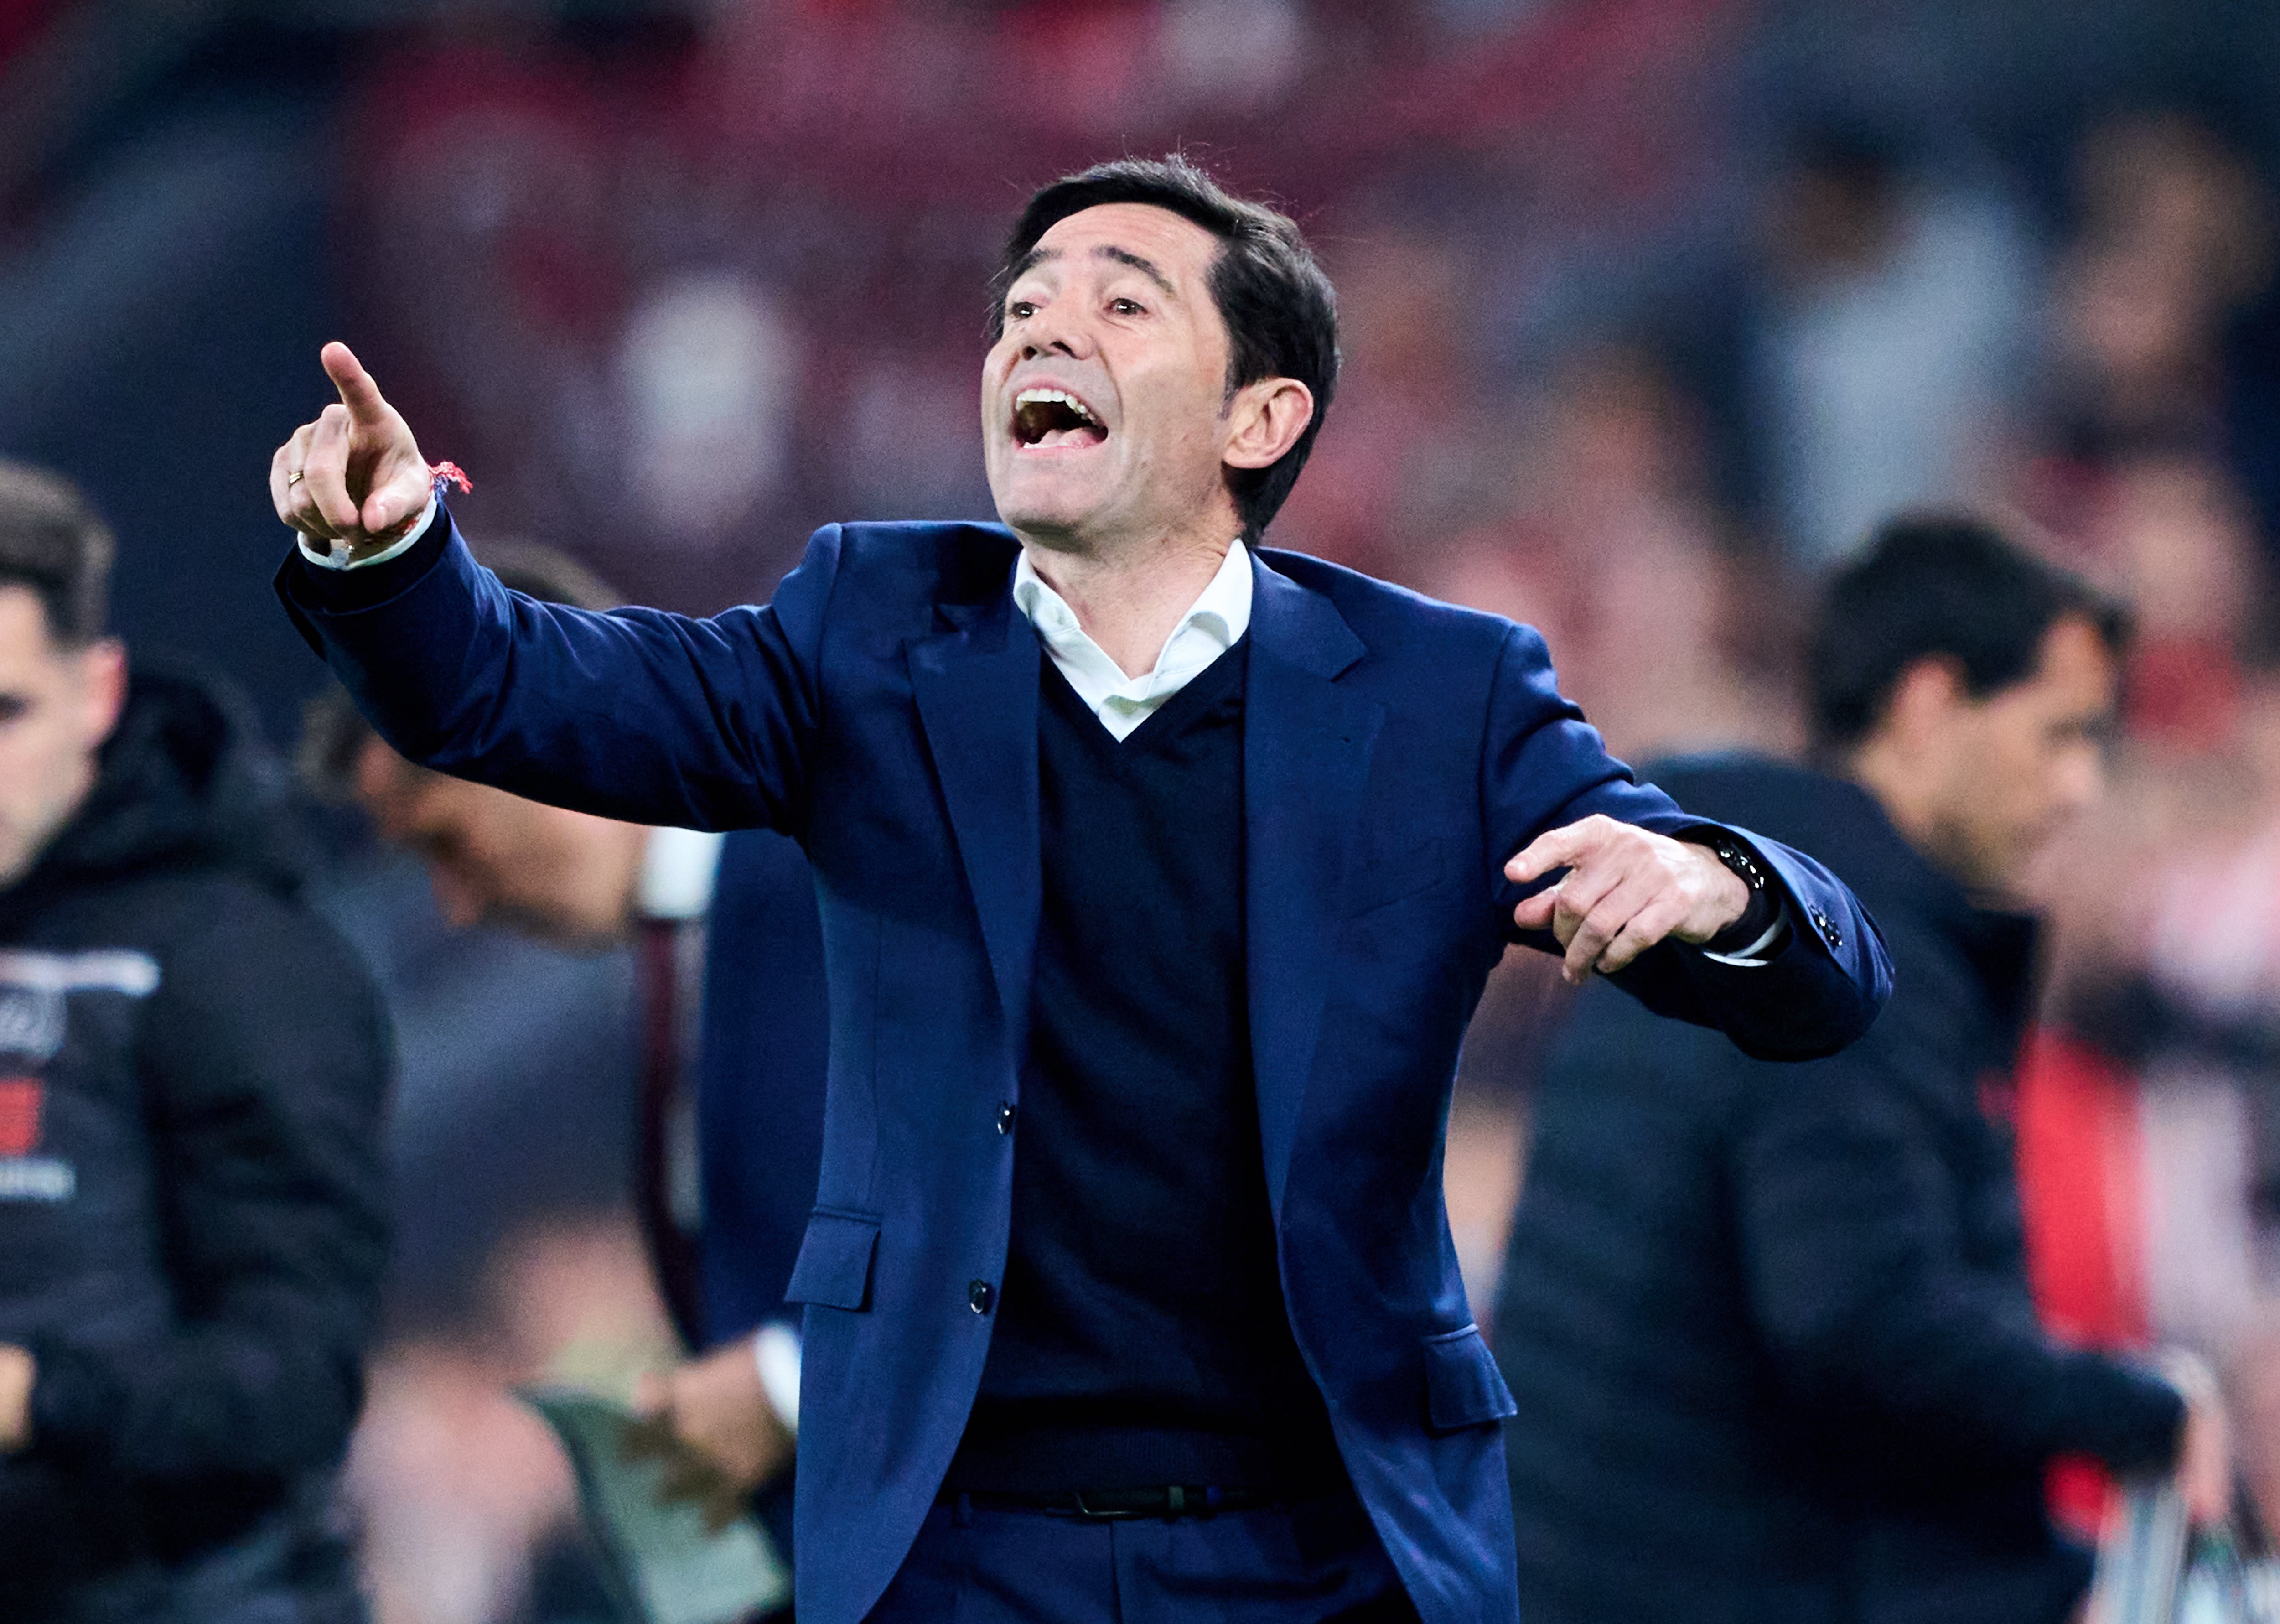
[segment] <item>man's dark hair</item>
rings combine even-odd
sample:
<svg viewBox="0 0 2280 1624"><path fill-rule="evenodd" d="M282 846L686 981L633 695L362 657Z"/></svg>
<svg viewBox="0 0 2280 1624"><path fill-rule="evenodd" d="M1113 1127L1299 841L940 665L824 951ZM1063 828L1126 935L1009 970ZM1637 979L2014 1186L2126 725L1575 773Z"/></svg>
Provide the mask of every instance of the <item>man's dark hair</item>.
<svg viewBox="0 0 2280 1624"><path fill-rule="evenodd" d="M40 597L50 637L66 646L81 646L100 638L104 631L109 575L115 552L113 534L78 489L62 477L27 465L0 458L0 584L27 587Z"/></svg>
<svg viewBox="0 0 2280 1624"><path fill-rule="evenodd" d="M330 681L305 704L297 763L304 784L328 802L351 797L358 758L373 732L340 682ZM542 601L598 612L618 607L625 600L581 562L558 550L535 543L512 540L470 545L479 561L493 570L505 588Z"/></svg>
<svg viewBox="0 0 2280 1624"><path fill-rule="evenodd" d="M2076 617L2089 623L2114 656L2124 651L2130 630L2127 611L2077 577L2034 556L1983 520L1963 514L1931 512L1902 515L1880 527L1864 555L1836 575L1828 587L1807 659L1814 746L1823 752L1850 748L1876 729L1904 672L1925 658L1953 660L1969 695L1981 699L2034 675L2047 631L2060 620Z"/></svg>
<svg viewBox="0 0 2280 1624"><path fill-rule="evenodd" d="M1282 505L1306 461L1331 402L1339 366L1335 292L1290 218L1264 204L1235 198L1181 154L1157 159L1124 158L1049 183L1031 197L1011 234L994 286L990 332L993 343L1004 332L1005 293L1043 235L1057 222L1089 208L1114 204L1137 204L1165 209L1211 232L1221 243L1210 276L1210 291L1231 339L1227 394L1262 379L1287 376L1306 386L1313 398L1313 417L1290 450L1266 469L1228 469L1227 481L1248 539L1255 542Z"/></svg>

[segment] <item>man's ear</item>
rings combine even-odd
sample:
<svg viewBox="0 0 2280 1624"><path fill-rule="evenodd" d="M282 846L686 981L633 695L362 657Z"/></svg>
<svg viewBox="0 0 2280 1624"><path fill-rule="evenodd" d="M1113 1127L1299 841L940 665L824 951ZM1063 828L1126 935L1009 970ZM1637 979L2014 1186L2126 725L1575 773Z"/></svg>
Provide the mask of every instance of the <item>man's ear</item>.
<svg viewBox="0 0 2280 1624"><path fill-rule="evenodd" d="M115 638L100 638L76 656L81 665L81 738L89 750L99 749L113 733L124 706L127 686L127 662L124 645Z"/></svg>
<svg viewBox="0 0 2280 1624"><path fill-rule="evenodd" d="M1315 404L1310 389L1296 380L1278 377L1255 381L1235 392L1223 418L1227 427L1221 460L1229 466L1244 469L1260 469L1273 465L1294 447L1313 419Z"/></svg>
<svg viewBox="0 0 2280 1624"><path fill-rule="evenodd" d="M1962 671L1953 657L1932 655L1917 659L1904 668L1895 683L1886 707L1884 728L1906 749L1919 750L1925 747L1968 698Z"/></svg>

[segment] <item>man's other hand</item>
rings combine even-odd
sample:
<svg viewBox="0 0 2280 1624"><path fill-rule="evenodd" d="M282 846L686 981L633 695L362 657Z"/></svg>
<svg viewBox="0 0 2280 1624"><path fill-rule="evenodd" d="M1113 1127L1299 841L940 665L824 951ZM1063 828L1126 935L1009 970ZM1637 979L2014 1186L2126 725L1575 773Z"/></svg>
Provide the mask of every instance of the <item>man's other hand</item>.
<svg viewBox="0 0 2280 1624"><path fill-rule="evenodd" d="M327 343L320 358L340 397L314 420L297 429L273 457L269 482L276 512L286 526L320 543L344 542L356 558L380 551L401 538L426 510L431 489L431 473L404 418L383 398L375 381L345 344Z"/></svg>
<svg viewBox="0 0 2280 1624"><path fill-rule="evenodd" d="M1538 836L1506 865L1506 878L1524 885L1563 866L1569 871L1557 884L1520 904L1514 916L1520 928L1551 931L1566 951L1562 974L1570 983L1582 984L1594 970L1612 974L1632 963L1641 952L1670 935L1691 943L1706 943L1741 917L1750 904L1749 888L1707 850L1598 814Z"/></svg>
<svg viewBox="0 0 2280 1624"><path fill-rule="evenodd" d="M679 1448L699 1459L710 1471L689 1473L679 1497L703 1501L715 1520L729 1498L739 1507L745 1497L790 1466L795 1450L792 1434L771 1405L760 1381L750 1337L715 1350L666 1373L644 1374L635 1397L635 1409L669 1432Z"/></svg>

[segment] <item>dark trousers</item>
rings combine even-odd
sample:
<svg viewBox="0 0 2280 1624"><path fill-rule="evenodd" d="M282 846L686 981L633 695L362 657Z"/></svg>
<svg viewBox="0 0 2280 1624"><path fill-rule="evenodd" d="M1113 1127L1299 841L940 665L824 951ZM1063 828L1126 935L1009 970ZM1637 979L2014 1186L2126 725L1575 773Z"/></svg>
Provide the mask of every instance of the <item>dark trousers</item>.
<svg viewBox="0 0 2280 1624"><path fill-rule="evenodd" d="M1349 1493L1303 1504L1184 1518L1093 1521L1051 1512L948 1503L934 1507L894 1582L868 1616L868 1624L1413 1624L1417 1616L1365 1512Z"/></svg>

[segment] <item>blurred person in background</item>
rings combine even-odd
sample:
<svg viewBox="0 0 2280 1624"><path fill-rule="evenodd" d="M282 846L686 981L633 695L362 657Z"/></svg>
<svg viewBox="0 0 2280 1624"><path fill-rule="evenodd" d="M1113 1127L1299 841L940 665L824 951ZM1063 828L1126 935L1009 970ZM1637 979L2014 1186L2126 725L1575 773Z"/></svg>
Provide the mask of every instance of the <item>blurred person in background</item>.
<svg viewBox="0 0 2280 1624"><path fill-rule="evenodd" d="M722 835L635 826L541 804L414 766L381 742L336 685L312 703L303 754L308 772L364 807L382 840L416 853L427 867L441 912L458 928L490 922L574 951L631 941L637 951L644 1024L635 1198L658 1290L690 1357L667 1373L644 1376L635 1404L667 1421L689 1456L681 1477L688 1490L717 1507L749 1495L789 1550L790 1474L798 1416L799 1338L783 1297L813 1196L820 1144L826 1014L813 878L795 843L764 830ZM503 581L538 600L602 611L621 600L567 555L526 543L485 546Z"/></svg>
<svg viewBox="0 0 2280 1624"><path fill-rule="evenodd" d="M2036 357L2030 319L2042 269L2027 219L2008 189L1992 175L1941 172L1903 142L1856 121L1808 123L1789 139L1757 204L1742 260L1723 274L1691 266L1646 323L1660 332L1708 404L1722 481L1803 573L1819 574L1845 559L1884 514L1918 504L1964 499L2007 473L2004 440Z"/></svg>
<svg viewBox="0 0 2280 1624"><path fill-rule="evenodd" d="M2239 698L2224 626L2266 612L2280 521L2280 349L2273 342L2280 204L2251 161L2198 119L2173 112L2113 118L2091 127L2074 155L2076 218L2048 293L2052 358L2045 411L2048 452L2029 470L2023 499L2086 573L2126 591L2145 613L2146 644L2132 656L2131 727L2191 733L2203 748L2222 735Z"/></svg>
<svg viewBox="0 0 2280 1624"><path fill-rule="evenodd" d="M2196 118L2175 112L2122 116L2095 125L2082 140L2074 161L2078 220L2053 286L2056 409L2063 441L2074 455L2098 462L2130 445L2159 441L2216 452L2229 449L2229 396L2240 381L2233 343L2239 320L2270 290L2275 266L2276 213L2271 191L2245 158Z"/></svg>
<svg viewBox="0 0 2280 1624"><path fill-rule="evenodd" d="M112 537L79 493L58 478L0 462L0 1617L95 1624L351 1620L363 1616L349 1550L332 1517L334 1480L358 1412L387 1246L380 1127L390 1066L389 1033L374 988L347 945L303 904L275 771L235 701L193 680L135 667L104 629Z"/></svg>
<svg viewBox="0 0 2280 1624"><path fill-rule="evenodd" d="M1707 498L1701 411L1664 366L1641 347L1603 345L1584 347L1553 371L1530 431L1520 438L1515 459L1524 496L1503 521L1458 535L1421 583L1439 596L1534 624L1561 648L1563 680L1620 758L1631 761L1714 747L1791 745L1797 733L1785 688L1760 679L1745 656L1761 652L1747 644L1794 619L1777 558L1744 558L1725 544L1719 515Z"/></svg>
<svg viewBox="0 0 2280 1624"><path fill-rule="evenodd" d="M1893 521L1831 585L1811 654L1816 769L1739 756L1671 763L1655 776L1709 812L1811 849L1854 874L1891 943L1899 983L1891 1006L1860 1045L1800 1069L1769 1067L1587 989L1545 1067L1528 1171L1503 1275L1494 1343L1520 1407L1508 1437L1525 1616L1538 1624L1809 1620L2013 1623L2067 1619L2089 1583L2090 1559L2055 1535L2044 1508L2044 1471L2057 1455L2084 1453L2124 1474L2176 1472L2197 1519L2230 1509L2222 1412L2205 1373L2181 1362L2174 1379L2047 1339L2030 1305L2009 1138L1987 1112L2002 1092L2032 1000L2037 922L2015 909L2026 865L2101 786L2099 735L2114 708L2124 624L2116 608L1974 519L1930 516Z"/></svg>

